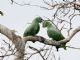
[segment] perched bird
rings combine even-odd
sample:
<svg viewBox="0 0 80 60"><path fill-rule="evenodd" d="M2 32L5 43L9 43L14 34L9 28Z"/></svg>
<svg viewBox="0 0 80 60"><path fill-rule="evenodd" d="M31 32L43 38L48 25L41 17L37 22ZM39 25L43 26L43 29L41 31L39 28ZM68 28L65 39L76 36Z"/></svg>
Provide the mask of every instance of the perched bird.
<svg viewBox="0 0 80 60"><path fill-rule="evenodd" d="M44 22L43 20L43 25L41 26L46 27L47 27L47 33L49 37L56 41L59 41L64 39L64 37L61 33L57 27L56 29L56 26L51 24L51 22L47 20L45 20ZM65 44L64 44L60 46L56 46L57 52L60 47L61 47L65 49L66 49Z"/></svg>
<svg viewBox="0 0 80 60"><path fill-rule="evenodd" d="M30 26L25 29L27 30L25 30L23 35L24 37L29 36L34 36L39 32L40 28L40 24L38 23L40 23L44 20L40 17L36 17L32 22Z"/></svg>

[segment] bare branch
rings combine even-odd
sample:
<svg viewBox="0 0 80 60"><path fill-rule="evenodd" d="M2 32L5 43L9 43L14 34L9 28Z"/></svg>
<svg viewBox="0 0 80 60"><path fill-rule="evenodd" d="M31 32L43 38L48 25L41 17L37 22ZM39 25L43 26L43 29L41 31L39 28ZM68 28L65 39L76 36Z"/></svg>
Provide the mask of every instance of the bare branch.
<svg viewBox="0 0 80 60"><path fill-rule="evenodd" d="M74 49L80 49L80 48L73 47L69 46L66 46L66 47Z"/></svg>
<svg viewBox="0 0 80 60"><path fill-rule="evenodd" d="M43 8L48 10L52 10L54 8L49 8L38 5L33 5L29 3L27 3L21 4L14 1L13 0L14 3L21 6L25 6L25 5L29 6L33 6Z"/></svg>
<svg viewBox="0 0 80 60"><path fill-rule="evenodd" d="M7 54L9 55L4 55L0 56L1 57L5 57L10 56L15 54Z"/></svg>
<svg viewBox="0 0 80 60"><path fill-rule="evenodd" d="M11 4L13 4L14 0L11 0Z"/></svg>
<svg viewBox="0 0 80 60"><path fill-rule="evenodd" d="M28 47L35 51L38 51L36 52L31 54L27 59L27 60L31 59L29 58L35 54L39 53L39 55L43 58L41 59L45 60L44 56L41 54L42 51L47 50L49 49L41 49L39 50L33 47L30 46Z"/></svg>
<svg viewBox="0 0 80 60"><path fill-rule="evenodd" d="M47 45L53 45L53 46L56 46L65 43L69 42L75 34L80 31L80 26L78 27L73 31L72 32L71 35L68 38L65 39L60 41L54 41L54 40L50 40L40 36L27 36L27 37L25 37L22 40L25 41L25 44L27 41L34 41L35 42L35 41L38 41L43 43L44 42L44 44L47 44ZM8 38L13 39L13 37L12 37L12 32L8 28L0 24L0 33L1 33L7 36ZM44 42L44 41L46 41ZM46 42L46 43L45 42Z"/></svg>
<svg viewBox="0 0 80 60"><path fill-rule="evenodd" d="M3 25L0 24L0 33L6 36L11 40L13 40L13 38L11 30Z"/></svg>
<svg viewBox="0 0 80 60"><path fill-rule="evenodd" d="M25 40L26 43L27 41L34 41L35 42L35 41L38 41L43 43L44 42L44 44L47 44L47 45L57 46L69 42L76 33L78 33L80 31L80 26L78 27L74 31L73 30L69 37L60 41L51 40L44 38L40 36L27 36L27 37L24 37L24 39L23 40ZM45 42L44 41L45 41Z"/></svg>
<svg viewBox="0 0 80 60"><path fill-rule="evenodd" d="M47 60L50 55L51 51L53 47L53 45L50 49L49 53L46 59Z"/></svg>

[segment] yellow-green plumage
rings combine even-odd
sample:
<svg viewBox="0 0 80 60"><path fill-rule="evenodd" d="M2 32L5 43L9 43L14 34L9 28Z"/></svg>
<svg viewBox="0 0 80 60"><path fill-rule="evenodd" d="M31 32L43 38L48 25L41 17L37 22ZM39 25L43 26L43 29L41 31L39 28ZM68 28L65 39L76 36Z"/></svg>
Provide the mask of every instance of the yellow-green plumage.
<svg viewBox="0 0 80 60"><path fill-rule="evenodd" d="M56 41L59 41L64 39L64 37L59 30L59 29L56 28L55 25L52 25L51 22L50 22L46 20L46 21L43 22L43 27L47 27L47 33L49 37ZM60 46L56 46L58 52L58 48L63 47L65 49L66 49L65 44L64 44Z"/></svg>

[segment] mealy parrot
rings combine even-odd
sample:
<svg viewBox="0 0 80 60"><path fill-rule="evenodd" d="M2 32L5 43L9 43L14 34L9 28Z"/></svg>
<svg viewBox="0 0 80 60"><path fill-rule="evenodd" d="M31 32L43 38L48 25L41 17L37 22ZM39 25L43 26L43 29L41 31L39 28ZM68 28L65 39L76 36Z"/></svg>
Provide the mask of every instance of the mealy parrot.
<svg viewBox="0 0 80 60"><path fill-rule="evenodd" d="M28 26L24 32L23 36L25 37L28 36L34 36L39 32L40 28L40 24L38 23L40 23L44 20L40 17L36 17L32 22L30 26Z"/></svg>
<svg viewBox="0 0 80 60"><path fill-rule="evenodd" d="M42 25L44 28L47 27L47 33L49 37L56 41L59 41L64 39L65 38L61 33L58 28L55 28L57 27L50 22L51 21L46 20L42 23L44 24ZM64 44L60 46L56 46L57 52L60 47L65 49L66 51L66 46L65 45L67 44Z"/></svg>

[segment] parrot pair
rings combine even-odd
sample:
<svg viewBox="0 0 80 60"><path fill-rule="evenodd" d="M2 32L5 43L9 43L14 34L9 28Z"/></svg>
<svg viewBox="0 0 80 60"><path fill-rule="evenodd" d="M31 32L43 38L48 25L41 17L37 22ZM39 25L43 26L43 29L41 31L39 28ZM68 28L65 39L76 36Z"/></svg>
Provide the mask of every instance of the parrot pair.
<svg viewBox="0 0 80 60"><path fill-rule="evenodd" d="M26 29L23 35L24 37L29 36L34 36L39 32L40 28L40 24L39 23L43 22L42 26L43 24L43 27L47 27L47 32L48 36L54 40L59 41L64 39L64 37L61 33L55 26L51 24L52 23L46 20L45 21L40 17L36 17L32 22L32 24L28 27ZM63 47L65 49L66 49L65 44L64 44L60 46L56 46L57 52L58 50L58 48Z"/></svg>
<svg viewBox="0 0 80 60"><path fill-rule="evenodd" d="M50 38L52 38L52 40L59 41L65 39L65 38L59 30L54 24L51 24L51 22L47 20L46 19L43 23L43 26L44 28L47 27L47 33ZM56 46L57 52L59 48L64 48L66 51L66 46L65 45L67 44L63 44L60 46Z"/></svg>

